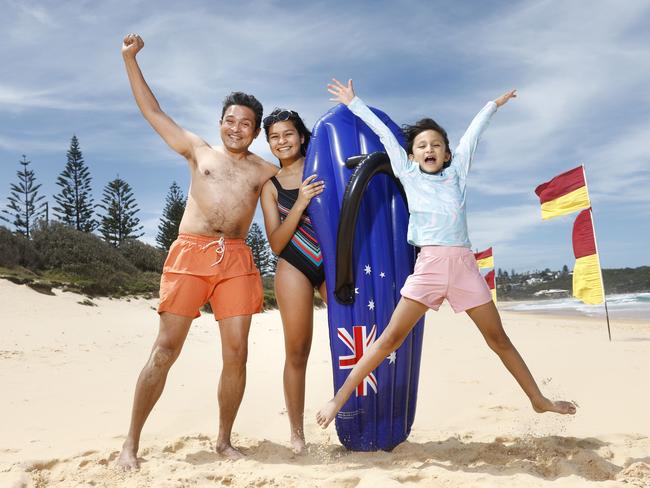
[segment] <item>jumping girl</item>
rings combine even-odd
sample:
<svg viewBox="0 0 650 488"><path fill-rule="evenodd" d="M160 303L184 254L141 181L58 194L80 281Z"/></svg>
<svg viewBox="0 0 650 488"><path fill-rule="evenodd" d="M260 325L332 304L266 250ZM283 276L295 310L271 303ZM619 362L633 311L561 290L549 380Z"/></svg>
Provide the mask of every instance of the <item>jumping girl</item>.
<svg viewBox="0 0 650 488"><path fill-rule="evenodd" d="M416 323L429 308L437 311L445 297L456 313L465 311L479 329L490 348L495 352L529 398L535 411L540 413L548 411L564 414L575 414L576 408L573 403L565 401L551 401L542 394L524 361L506 334L486 283L479 273L468 236L466 220L466 180L479 138L497 109L516 96L516 90L510 91L493 101L488 102L473 120L452 155L446 131L433 120L426 118L403 128L407 143L407 152L403 149L391 131L355 94L351 80L345 85L334 79L327 89L334 96L333 100L344 104L379 136L389 157L394 174L401 181L407 196L409 210L408 243L421 248L413 273L407 279L401 291L402 296L386 328L358 362L334 397L316 414L317 422L325 429L346 402L358 384L390 354L398 348Z"/></svg>

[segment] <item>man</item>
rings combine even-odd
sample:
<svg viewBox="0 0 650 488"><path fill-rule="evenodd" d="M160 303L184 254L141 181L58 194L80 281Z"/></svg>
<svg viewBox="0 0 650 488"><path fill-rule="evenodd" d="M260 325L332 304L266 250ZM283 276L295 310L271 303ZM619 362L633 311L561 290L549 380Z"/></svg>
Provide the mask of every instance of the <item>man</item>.
<svg viewBox="0 0 650 488"><path fill-rule="evenodd" d="M123 41L122 52L130 84L137 104L145 118L171 148L187 159L191 175L191 183L185 211L179 228L179 237L172 246L165 264L161 281L159 313L160 320L159 331L150 356L137 381L129 431L117 463L125 469L139 469L137 454L141 431L145 421L162 392L169 369L179 355L193 319L199 316L199 308L209 301L219 324L223 364L218 390L219 428L216 451L232 459L243 456L231 443L231 430L245 388L248 336L252 314L261 311L263 296L260 277L244 239L250 226L263 184L277 172L277 168L251 153L248 148L260 131L262 105L252 96L239 92L232 93L225 99L220 124L221 147L213 147L196 135L182 128L163 112L145 80L136 61L136 55L145 45L140 36L131 33Z"/></svg>

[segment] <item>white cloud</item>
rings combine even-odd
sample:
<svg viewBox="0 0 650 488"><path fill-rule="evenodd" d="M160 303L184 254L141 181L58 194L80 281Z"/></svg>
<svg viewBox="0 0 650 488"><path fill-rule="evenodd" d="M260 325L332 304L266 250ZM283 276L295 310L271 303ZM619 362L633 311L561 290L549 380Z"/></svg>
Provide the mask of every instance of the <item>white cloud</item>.
<svg viewBox="0 0 650 488"><path fill-rule="evenodd" d="M650 96L644 87L650 77L650 54L647 35L639 37L638 24L640 18L648 18L650 6L647 2L628 2L623 10L614 2L596 2L593 8L586 8L582 2L547 2L524 3L518 10L510 11L498 21L484 26L483 32L476 33L478 54L494 58L500 65L512 67L515 75L511 83L520 89L520 98L511 102L496 116L489 131L489 146L486 157L499 163L499 167L513 173L513 193L519 192L522 175L554 176L553 170L567 169L581 162L589 162L594 176L593 181L596 191L604 173L611 179L612 160L602 157L605 148L616 153L616 179L620 182L629 181L643 159L648 160L648 151L637 143L650 129L647 119L632 115L650 109ZM480 181L490 178L488 173L479 173ZM582 161L570 159L579 154ZM617 144L617 140L631 142Z"/></svg>

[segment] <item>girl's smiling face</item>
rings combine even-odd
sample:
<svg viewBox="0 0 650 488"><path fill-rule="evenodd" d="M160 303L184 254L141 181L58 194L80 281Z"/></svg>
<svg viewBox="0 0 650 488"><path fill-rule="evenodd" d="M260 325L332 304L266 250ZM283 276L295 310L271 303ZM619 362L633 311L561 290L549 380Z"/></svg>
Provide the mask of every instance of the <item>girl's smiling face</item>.
<svg viewBox="0 0 650 488"><path fill-rule="evenodd" d="M451 154L446 145L443 136L438 132L434 130L425 130L417 135L413 141L413 152L409 158L417 162L423 172L431 174L438 173L451 158Z"/></svg>
<svg viewBox="0 0 650 488"><path fill-rule="evenodd" d="M292 121L281 121L273 124L268 131L268 140L271 151L276 158L280 161L293 161L302 157L301 150L301 146L304 141L304 137L299 134Z"/></svg>

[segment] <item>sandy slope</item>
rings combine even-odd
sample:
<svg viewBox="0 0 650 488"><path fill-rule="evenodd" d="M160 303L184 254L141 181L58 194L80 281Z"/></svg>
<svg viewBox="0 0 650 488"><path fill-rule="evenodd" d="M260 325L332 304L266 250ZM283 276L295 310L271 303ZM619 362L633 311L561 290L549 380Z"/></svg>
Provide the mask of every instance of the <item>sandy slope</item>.
<svg viewBox="0 0 650 488"><path fill-rule="evenodd" d="M650 486L650 323L613 321L614 343L608 343L604 324L599 320L504 313L504 322L512 339L549 396L574 400L581 406L575 418L535 414L521 392L464 314L455 315L447 308L427 316L417 417L410 438L391 453L351 453L340 447L333 427L321 432L313 420L315 411L332 393L332 386L325 311L317 311L314 343L308 374L306 435L311 449L307 455L295 458L288 448L288 428L281 384L283 344L278 312L254 316L251 336L247 390L235 427L235 440L248 455L248 459L235 462L220 459L211 448L217 427L216 387L220 365L218 334L213 319L208 314L195 321L180 359L172 370L163 396L146 425L142 440L142 471L122 474L112 467L127 428L133 385L157 331L154 301L97 299L95 308L79 304L83 297L61 291L50 297L0 279L0 486L115 486L140 487L229 486L321 486L344 487L437 486L561 487L586 486Z"/></svg>

